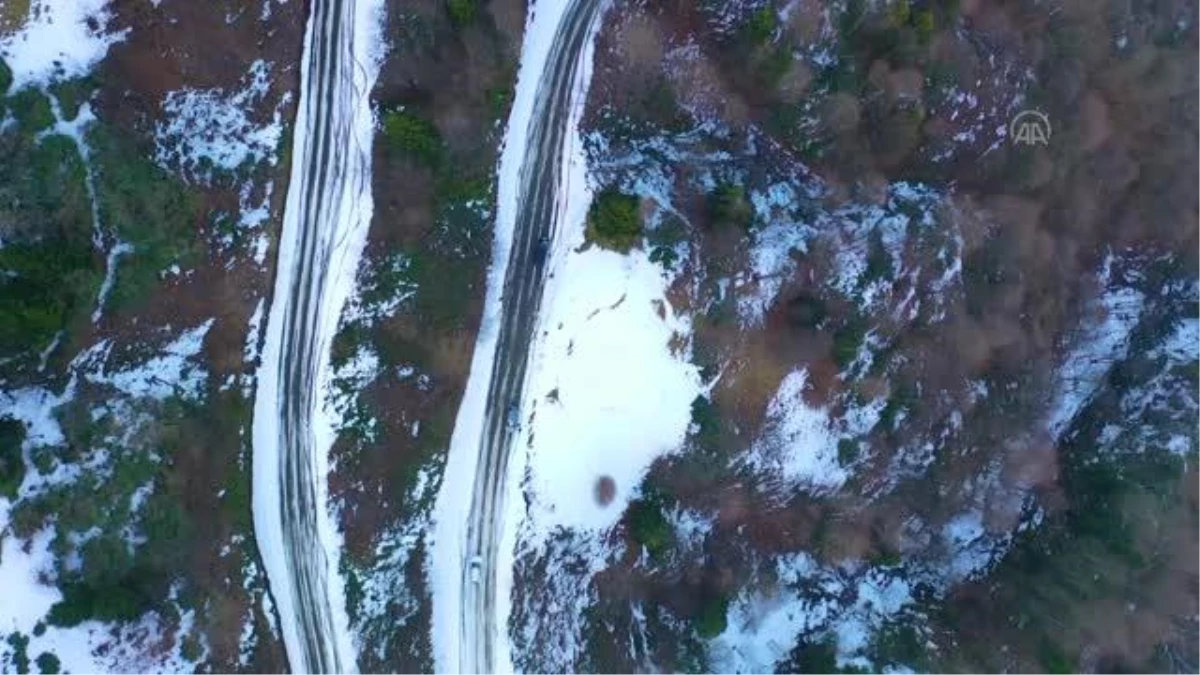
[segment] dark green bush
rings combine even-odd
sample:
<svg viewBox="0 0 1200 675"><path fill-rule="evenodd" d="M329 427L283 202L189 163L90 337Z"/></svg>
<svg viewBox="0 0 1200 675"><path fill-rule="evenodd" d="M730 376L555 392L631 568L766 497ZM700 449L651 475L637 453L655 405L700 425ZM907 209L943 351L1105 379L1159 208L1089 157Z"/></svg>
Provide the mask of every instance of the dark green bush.
<svg viewBox="0 0 1200 675"><path fill-rule="evenodd" d="M707 198L708 210L713 226L733 226L745 229L750 227L753 221L754 213L751 205L742 186L730 183L720 183L709 194Z"/></svg>
<svg viewBox="0 0 1200 675"><path fill-rule="evenodd" d="M0 59L0 96L6 95L11 85L13 78L11 70L3 59Z"/></svg>
<svg viewBox="0 0 1200 675"><path fill-rule="evenodd" d="M31 88L25 88L8 98L8 106L22 132L28 134L33 134L48 128L55 122L49 99L39 90Z"/></svg>
<svg viewBox="0 0 1200 675"><path fill-rule="evenodd" d="M858 458L859 450L859 446L857 442L851 439L845 438L839 440L837 448L839 465L844 467L850 465Z"/></svg>
<svg viewBox="0 0 1200 675"><path fill-rule="evenodd" d="M843 368L852 363L857 356L859 350L864 343L866 331L861 322L854 320L836 330L833 337L833 357L838 366Z"/></svg>
<svg viewBox="0 0 1200 675"><path fill-rule="evenodd" d="M752 13L742 30L745 40L751 45L760 45L771 39L778 25L778 20L774 8L768 4Z"/></svg>
<svg viewBox="0 0 1200 675"><path fill-rule="evenodd" d="M25 466L22 454L22 445L26 436L25 425L20 421L10 417L0 418L0 496L14 499L25 474Z"/></svg>
<svg viewBox="0 0 1200 675"><path fill-rule="evenodd" d="M387 147L394 152L406 156L423 165L434 168L441 164L444 151L444 144L439 132L433 123L405 110L396 110L384 114L383 131Z"/></svg>
<svg viewBox="0 0 1200 675"><path fill-rule="evenodd" d="M447 10L452 22L459 26L464 26L470 23L474 20L477 10L476 0L448 0L447 5Z"/></svg>
<svg viewBox="0 0 1200 675"><path fill-rule="evenodd" d="M801 294L788 301L786 308L786 313L789 324L797 328L814 329L820 326L827 319L828 312L825 303L818 297L807 294Z"/></svg>
<svg viewBox="0 0 1200 675"><path fill-rule="evenodd" d="M61 670L61 663L58 657L52 653L48 652L43 652L36 658L36 663L42 675L57 675Z"/></svg>
<svg viewBox="0 0 1200 675"><path fill-rule="evenodd" d="M704 602L694 620L695 629L700 637L704 639L711 639L721 634L727 628L727 616L729 601L727 597L721 596L709 596Z"/></svg>
<svg viewBox="0 0 1200 675"><path fill-rule="evenodd" d="M609 188L600 192L594 200L589 210L587 231L588 240L596 243L602 247L624 253L641 243L643 228L639 207L638 197L625 194L613 188Z"/></svg>
<svg viewBox="0 0 1200 675"><path fill-rule="evenodd" d="M68 582L60 585L64 598L52 606L47 616L50 624L63 627L72 627L93 619L103 621L132 621L154 607L157 594L141 571L133 571L129 575L102 586L95 586L80 582Z"/></svg>
<svg viewBox="0 0 1200 675"><path fill-rule="evenodd" d="M661 507L657 500L647 499L639 499L630 503L627 514L629 533L632 538L646 548L652 557L660 557L669 549L673 542L673 531L663 512Z"/></svg>
<svg viewBox="0 0 1200 675"><path fill-rule="evenodd" d="M120 258L110 302L112 307L124 308L140 305L160 283L159 272L174 262L187 266L199 250L198 228L199 204L195 194L189 191L182 183L147 159L130 140L118 137L101 125L92 125L88 134L96 176L96 188L101 219L105 226L117 230L122 241L132 247L132 252Z"/></svg>

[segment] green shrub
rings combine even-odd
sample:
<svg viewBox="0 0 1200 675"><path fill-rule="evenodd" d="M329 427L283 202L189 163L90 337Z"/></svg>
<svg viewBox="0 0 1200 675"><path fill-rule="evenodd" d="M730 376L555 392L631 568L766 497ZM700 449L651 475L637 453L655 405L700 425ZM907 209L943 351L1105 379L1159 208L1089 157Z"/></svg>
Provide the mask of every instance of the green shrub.
<svg viewBox="0 0 1200 675"><path fill-rule="evenodd" d="M0 58L0 96L5 96L12 83L13 78L12 71L4 60Z"/></svg>
<svg viewBox="0 0 1200 675"><path fill-rule="evenodd" d="M58 100L63 118L67 120L72 120L77 116L82 104L91 98L98 84L94 77L89 76L60 82L51 86L50 91Z"/></svg>
<svg viewBox="0 0 1200 675"><path fill-rule="evenodd" d="M93 619L103 621L132 621L154 607L156 594L143 573L135 570L126 576L99 587L80 582L69 582L59 585L64 598L52 606L47 616L50 624L63 627L72 627Z"/></svg>
<svg viewBox="0 0 1200 675"><path fill-rule="evenodd" d="M476 0L448 0L447 5L447 10L452 22L460 27L471 23L476 16L477 8Z"/></svg>
<svg viewBox="0 0 1200 675"><path fill-rule="evenodd" d="M639 209L638 197L625 194L613 188L609 188L600 192L593 201L589 210L586 235L588 240L596 243L602 247L624 253L641 243L643 226Z"/></svg>
<svg viewBox="0 0 1200 675"><path fill-rule="evenodd" d="M853 320L836 330L833 337L833 358L839 367L844 368L854 361L865 340L865 328L859 320Z"/></svg>
<svg viewBox="0 0 1200 675"><path fill-rule="evenodd" d="M1072 664L1070 659L1060 647L1049 639L1043 638L1038 650L1038 657L1046 672L1055 675L1065 675L1076 672L1076 668Z"/></svg>
<svg viewBox="0 0 1200 675"><path fill-rule="evenodd" d="M712 449L716 446L720 433L720 423L715 406L708 398L702 395L698 395L691 404L691 420L695 428L694 435L698 444L705 449Z"/></svg>
<svg viewBox="0 0 1200 675"><path fill-rule="evenodd" d="M843 673L852 674L870 672L865 669L850 665L841 667L837 666L837 641L835 636L829 635L815 642L803 641L792 651L790 662L785 670L781 670L776 672L818 673Z"/></svg>
<svg viewBox="0 0 1200 675"><path fill-rule="evenodd" d="M743 187L730 183L720 183L707 196L708 213L714 226L733 226L743 228L749 228L753 221L754 212Z"/></svg>
<svg viewBox="0 0 1200 675"><path fill-rule="evenodd" d="M923 637L914 626L901 620L895 620L884 623L871 638L870 652L875 662L881 665L904 666L915 669L919 672L927 672L929 664L927 651Z"/></svg>
<svg viewBox="0 0 1200 675"><path fill-rule="evenodd" d="M698 635L704 639L711 639L721 634L727 628L727 617L729 601L727 597L721 596L711 596L705 600L694 620L694 625Z"/></svg>
<svg viewBox="0 0 1200 675"><path fill-rule="evenodd" d="M444 152L444 144L439 132L433 123L404 109L386 112L383 123L383 131L387 147L392 151L407 157L423 165L434 168L441 164Z"/></svg>
<svg viewBox="0 0 1200 675"><path fill-rule="evenodd" d="M788 301L786 308L786 314L789 324L797 328L808 329L816 329L826 320L828 313L826 305L820 298L806 293L802 293Z"/></svg>
<svg viewBox="0 0 1200 675"><path fill-rule="evenodd" d="M13 632L7 636L7 642L12 649L11 661L16 672L20 674L28 673L30 664L27 651L30 640L29 637L17 632Z"/></svg>
<svg viewBox="0 0 1200 675"><path fill-rule="evenodd" d="M761 45L772 38L778 26L778 19L773 7L769 4L752 13L742 30L746 40L751 45Z"/></svg>
<svg viewBox="0 0 1200 675"><path fill-rule="evenodd" d="M652 557L661 557L671 546L673 542L673 531L663 512L660 504L655 499L639 499L630 503L627 514L629 531L630 536L641 545L645 547Z"/></svg>
<svg viewBox="0 0 1200 675"><path fill-rule="evenodd" d="M851 439L844 438L839 440L837 448L839 465L844 467L850 465L858 458L859 450L859 446L857 442Z"/></svg>
<svg viewBox="0 0 1200 675"><path fill-rule="evenodd" d="M866 261L866 268L860 281L864 285L880 279L890 279L893 273L890 257L883 241L882 232L878 229L873 229L868 236L868 253Z"/></svg>
<svg viewBox="0 0 1200 675"><path fill-rule="evenodd" d="M8 497L14 500L19 487L24 478L26 468L22 454L22 445L26 436L26 429L24 424L20 421L10 417L0 418L0 497Z"/></svg>
<svg viewBox="0 0 1200 675"><path fill-rule="evenodd" d="M43 652L36 658L36 663L42 675L57 675L61 670L61 663L59 659L55 654L48 652Z"/></svg>
<svg viewBox="0 0 1200 675"><path fill-rule="evenodd" d="M23 133L34 134L50 127L55 122L49 99L39 90L32 88L26 88L8 98L8 106Z"/></svg>

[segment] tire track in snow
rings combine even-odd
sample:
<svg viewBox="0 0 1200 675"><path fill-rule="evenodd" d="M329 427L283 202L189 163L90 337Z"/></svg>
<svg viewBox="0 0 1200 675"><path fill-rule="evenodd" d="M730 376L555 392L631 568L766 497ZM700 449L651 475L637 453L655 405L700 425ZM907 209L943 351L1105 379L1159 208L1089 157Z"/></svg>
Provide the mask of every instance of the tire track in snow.
<svg viewBox="0 0 1200 675"><path fill-rule="evenodd" d="M356 662L337 567L340 543L327 509L327 454L335 433L324 411L323 393L329 377L329 349L360 257L372 211L370 185L373 124L368 100L379 67L373 44L378 0L312 0L301 63L300 99L294 129L291 174L279 245L274 293L258 377L253 426L253 505L256 536L278 615L292 672L352 672Z"/></svg>
<svg viewBox="0 0 1200 675"><path fill-rule="evenodd" d="M595 31L601 5L600 0L572 0L558 25L537 90L520 172L513 240L505 278L495 360L489 378L482 432L478 445L464 553L479 565L463 564L460 571L459 648L458 667L465 671L487 673L512 666L507 662L506 625L497 625L498 601L497 565L500 553L510 456L516 431L509 422L509 410L519 410L534 327L541 300L547 247L541 240L552 241L567 200L562 178L563 154L571 106L583 104L576 99L583 70L581 60Z"/></svg>

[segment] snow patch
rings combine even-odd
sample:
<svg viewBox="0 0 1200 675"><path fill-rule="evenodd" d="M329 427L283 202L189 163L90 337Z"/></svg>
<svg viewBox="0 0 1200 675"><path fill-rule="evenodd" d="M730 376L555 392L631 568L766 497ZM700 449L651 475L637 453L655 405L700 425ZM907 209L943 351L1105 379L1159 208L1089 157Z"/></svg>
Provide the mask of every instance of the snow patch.
<svg viewBox="0 0 1200 675"><path fill-rule="evenodd" d="M31 86L43 87L53 82L85 76L105 56L112 45L123 40L129 29L118 32L106 32L106 27L112 17L107 0L34 0L30 5L28 19L20 30L0 38L0 56L12 72L11 92Z"/></svg>
<svg viewBox="0 0 1200 675"><path fill-rule="evenodd" d="M281 110L277 108L270 123L262 124L253 121L253 108L263 100L270 88L270 64L260 59L252 64L239 90L228 92L222 88L202 89L186 89L170 92L163 102L164 121L157 122L155 133L155 161L162 167L176 171L188 180L199 183L211 182L216 171L233 171L245 164L266 161L274 165L282 131Z"/></svg>
<svg viewBox="0 0 1200 675"><path fill-rule="evenodd" d="M529 442L527 493L535 504L528 515L548 532L560 527L605 531L615 525L652 460L681 446L690 422L690 403L702 391L698 371L689 361L690 349L673 352L671 345L690 342L690 322L674 313L666 296L668 281L641 250L625 256L595 248L574 253L584 236L580 227L573 237L565 236L546 288L530 368L527 391L532 422L524 439ZM602 507L594 497L596 482L606 475L616 482L614 502Z"/></svg>

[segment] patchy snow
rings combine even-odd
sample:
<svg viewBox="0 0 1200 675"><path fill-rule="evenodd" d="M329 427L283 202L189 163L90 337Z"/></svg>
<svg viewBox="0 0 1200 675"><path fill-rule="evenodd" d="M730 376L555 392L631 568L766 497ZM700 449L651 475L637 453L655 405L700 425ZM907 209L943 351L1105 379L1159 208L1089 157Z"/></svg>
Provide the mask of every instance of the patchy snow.
<svg viewBox="0 0 1200 675"><path fill-rule="evenodd" d="M1062 433L1095 392L1114 363L1125 355L1128 349L1130 333L1136 325L1143 309L1144 294L1132 288L1119 286L1109 287L1115 261L1111 254L1103 264L1099 277L1104 293L1093 307L1093 315L1084 321L1084 325L1075 337L1072 347L1065 356L1057 374L1058 385L1053 398L1046 424L1049 431L1056 438Z"/></svg>
<svg viewBox="0 0 1200 675"><path fill-rule="evenodd" d="M726 629L710 643L714 672L744 673L775 672L775 664L790 652L799 636L824 621L828 608L822 603L804 603L792 589L782 585L773 589L745 591L731 603L728 611ZM776 561L781 584L793 583L813 573L818 566L807 554L782 556Z"/></svg>
<svg viewBox="0 0 1200 675"><path fill-rule="evenodd" d="M202 394L207 378L204 364L195 360L202 350L205 337L215 320L209 319L201 325L183 332L159 351L159 355L142 364L129 368L109 371L107 362L111 349L111 343L103 341L90 348L79 356L80 363L95 364L99 367L86 370L84 378L93 383L110 385L128 396L164 399L174 395L196 398Z"/></svg>
<svg viewBox="0 0 1200 675"><path fill-rule="evenodd" d="M244 361L248 364L257 364L261 347L262 329L262 321L264 313L265 298L260 298L248 322L246 341L243 350Z"/></svg>
<svg viewBox="0 0 1200 675"><path fill-rule="evenodd" d="M193 672L196 664L181 657L179 637L191 628L185 612L184 623L175 634L168 634L166 621L156 612L148 612L136 621L119 627L96 621L88 621L71 628L44 625L46 614L63 597L58 589L46 582L54 578L54 554L49 550L54 534L49 528L34 535L26 546L11 534L8 524L10 503L0 497L0 586L4 594L0 607L0 636L20 633L30 640L26 650L31 661L44 652L54 654L61 661L61 672L91 673L110 672ZM8 660L12 650L6 641L0 641L0 663ZM41 635L33 634L39 623L43 624Z"/></svg>
<svg viewBox="0 0 1200 675"><path fill-rule="evenodd" d="M805 552L779 556L772 567L772 583L759 583L743 590L731 603L728 611L726 629L708 644L714 672L751 673L775 671L776 664L787 657L802 636L816 637L831 636L836 640L839 665L856 664L872 669L864 654L872 634L887 619L896 615L912 603L911 584L901 575L881 568L823 567Z"/></svg>
<svg viewBox="0 0 1200 675"><path fill-rule="evenodd" d="M206 89L186 89L170 92L163 102L164 121L157 122L155 133L155 161L162 167L176 171L191 182L209 183L217 170L234 171L245 164L266 161L274 165L282 131L281 108L276 108L271 123L263 124L254 121L253 108L264 100L270 88L270 64L260 59L252 64L240 89L230 92L220 88Z"/></svg>
<svg viewBox="0 0 1200 675"><path fill-rule="evenodd" d="M840 417L834 418L828 408L815 408L807 404L803 398L808 376L806 370L800 369L786 375L768 406L763 431L744 456L736 460L759 472L769 481L783 483L793 489L799 487L818 493L838 488L848 479L848 472L839 464L837 444L840 438L857 436L871 429L877 421L885 403L881 398L862 406L852 406Z"/></svg>
<svg viewBox="0 0 1200 675"><path fill-rule="evenodd" d="M29 17L20 30L0 38L0 55L12 72L11 92L31 86L43 87L54 81L76 78L87 74L106 54L111 45L124 39L128 31L105 32L111 17L108 0L34 0L30 4Z"/></svg>

